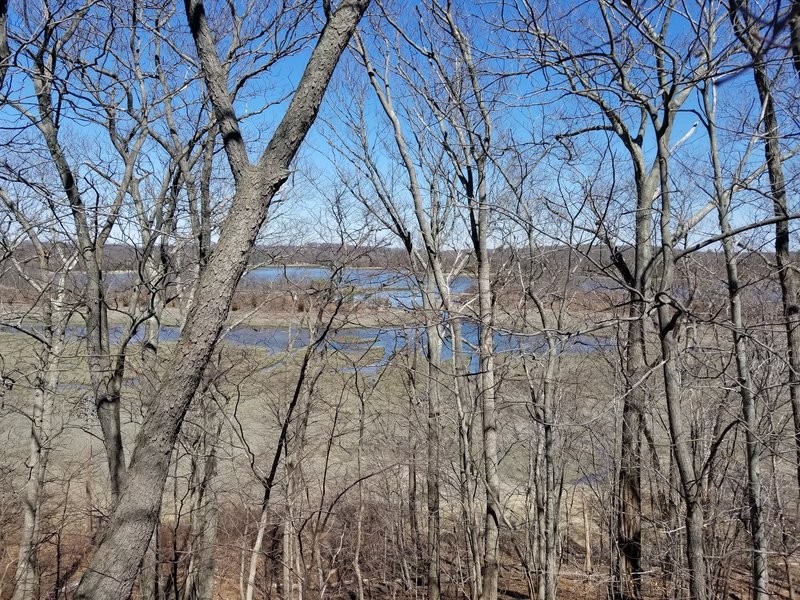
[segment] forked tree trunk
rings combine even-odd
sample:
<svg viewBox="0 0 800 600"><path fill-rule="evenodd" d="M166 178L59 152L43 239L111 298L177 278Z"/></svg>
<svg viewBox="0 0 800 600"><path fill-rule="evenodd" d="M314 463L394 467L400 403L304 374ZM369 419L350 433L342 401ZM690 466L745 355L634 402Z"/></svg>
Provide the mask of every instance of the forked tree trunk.
<svg viewBox="0 0 800 600"><path fill-rule="evenodd" d="M274 196L288 176L288 167L317 115L326 88L336 66L370 0L345 1L332 13L321 34L297 89L285 115L256 166L250 164L227 89L225 73L220 64L200 0L185 0L186 14L193 34L236 184L236 190L229 213L222 227L218 244L199 280L195 300L189 311L175 354L136 441L126 484L110 520L104 537L76 591L75 598L81 600L123 600L129 598L159 513L171 454L186 413L208 363L228 314L233 293L243 273Z"/></svg>
<svg viewBox="0 0 800 600"><path fill-rule="evenodd" d="M641 146L624 134L623 139L628 150L633 168L637 193L636 198L634 264L631 272L621 254L613 255L614 262L629 290L629 315L623 372L625 380L620 445L620 463L617 494L616 527L616 547L612 555L612 595L615 600L639 600L642 596L642 538L641 525L642 503L641 480L641 442L643 413L647 398L645 381L648 376L648 367L645 352L645 320L647 314L651 275L648 269L651 258L652 206L658 179L655 165L646 168Z"/></svg>

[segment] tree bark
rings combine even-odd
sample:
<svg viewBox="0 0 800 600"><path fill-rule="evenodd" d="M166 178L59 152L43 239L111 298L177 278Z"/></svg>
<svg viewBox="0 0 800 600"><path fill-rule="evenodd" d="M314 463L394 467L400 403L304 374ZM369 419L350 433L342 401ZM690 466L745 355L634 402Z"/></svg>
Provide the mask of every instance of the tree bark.
<svg viewBox="0 0 800 600"><path fill-rule="evenodd" d="M767 600L769 593L766 534L763 519L763 499L761 477L761 465L762 445L757 434L758 422L755 399L751 386L750 364L747 347L747 335L742 315L742 303L737 260L729 217L731 194L723 189L722 168L718 150L715 108L713 98L713 82L708 82L703 91L703 96L712 165L720 231L725 236L722 241L727 277L729 301L729 312L737 371L737 384L741 401L743 422L745 429L745 441L747 472L747 497L749 509L749 527L752 544L751 572L753 585L752 600ZM782 225L788 230L788 222Z"/></svg>
<svg viewBox="0 0 800 600"><path fill-rule="evenodd" d="M8 60L11 54L8 39L8 32L7 28L8 16L8 0L0 0L0 89L3 85L8 67Z"/></svg>
<svg viewBox="0 0 800 600"><path fill-rule="evenodd" d="M592 572L591 532L590 524L592 520L590 510L587 503L586 491L585 488L582 492L582 507L583 517L584 539L584 548L585 552L584 565L584 569L587 574Z"/></svg>
<svg viewBox="0 0 800 600"><path fill-rule="evenodd" d="M676 335L683 317L683 311L671 296L674 266L673 237L670 227L672 215L668 171L668 157L671 153L663 136L659 141L658 150L659 177L661 186L660 227L663 263L661 288L656 298L665 395L672 451L677 466L686 509L685 521L686 533L686 548L689 576L690 595L695 600L706 600L708 593L704 538L704 514L700 496L700 481L695 470L692 452L692 443L685 433L680 378L677 365Z"/></svg>
<svg viewBox="0 0 800 600"><path fill-rule="evenodd" d="M26 465L29 470L29 476L23 496L23 525L19 547L17 568L14 578L15 586L11 600L33 600L38 578L37 561L42 502L52 434L52 426L58 382L60 377L60 362L64 344L64 330L66 326L66 317L62 314L56 317L56 331L51 340L40 382L36 390L31 425L29 454Z"/></svg>
<svg viewBox="0 0 800 600"><path fill-rule="evenodd" d="M641 439L643 412L647 395L643 386L648 370L645 352L645 320L647 309L646 299L650 285L650 276L647 269L651 256L650 241L652 229L650 212L656 187L654 181L655 169L646 173L640 147L631 145L629 149L634 167L637 187L637 202L635 228L634 269L632 277L620 256L617 264L630 289L629 299L630 303L624 371L626 384L621 426L620 467L618 483L617 540L617 551L614 555L613 595L616 600L639 600L642 596L641 566L642 552L641 516L642 512L641 481Z"/></svg>
<svg viewBox="0 0 800 600"><path fill-rule="evenodd" d="M753 30L754 25L746 2L742 0L729 0L730 15L736 34L751 57L755 84L762 107L764 149L775 216L785 219L775 223L775 253L781 290L787 346L787 356L789 367L789 392L793 418L796 456L796 480L800 489L800 304L798 300L800 281L791 256L787 195L780 148L780 131L775 104L772 94L772 86L758 32ZM796 0L793 4L793 35L800 30L800 15ZM800 65L800 52L795 57L795 66ZM800 32L797 38L792 38L793 44L800 41Z"/></svg>
<svg viewBox="0 0 800 600"><path fill-rule="evenodd" d="M427 430L427 456L426 479L427 505L427 589L429 600L439 600L441 592L440 583L440 486L439 478L440 466L440 389L442 338L440 327L434 322L431 316L426 316L427 358L428 373L427 382L428 409ZM436 296L433 292L432 270L427 268L423 304L428 315L432 314L431 300Z"/></svg>
<svg viewBox="0 0 800 600"><path fill-rule="evenodd" d="M121 600L129 597L159 513L171 453L188 407L200 382L228 314L233 293L244 271L257 236L266 217L273 197L288 176L288 167L317 115L326 88L336 66L370 0L356 0L342 3L330 17L323 30L285 115L256 166L250 166L222 74L215 68L219 63L205 16L203 5L199 0L186 0L185 7L236 183L236 189L231 208L221 230L219 242L199 280L195 300L189 311L176 352L136 441L127 481L102 541L74 596L81 600Z"/></svg>

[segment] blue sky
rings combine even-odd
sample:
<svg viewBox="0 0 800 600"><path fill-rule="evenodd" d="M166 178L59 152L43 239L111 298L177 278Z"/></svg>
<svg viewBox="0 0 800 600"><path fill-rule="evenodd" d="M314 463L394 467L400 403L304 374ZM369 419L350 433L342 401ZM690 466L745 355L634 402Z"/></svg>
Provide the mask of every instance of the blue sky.
<svg viewBox="0 0 800 600"><path fill-rule="evenodd" d="M553 135L589 124L600 124L603 120L591 116L587 104L562 93L563 84L552 71L537 70L525 52L536 46L518 45L523 36L497 31L496 27L503 19L512 20L515 2L485 2L456 3L459 24L470 37L473 51L485 72L486 91L500 93L502 101L492 111L496 144L512 137L518 145L553 143ZM327 184L310 186L298 176L282 195L286 200L279 209L283 219L312 223L324 215L325 203L320 192L336 188L336 173L332 166L338 150L328 145L324 129L342 127L336 121L336 104L363 101L368 119L367 128L380 165L388 171L396 164L390 131L362 70L352 56L344 57L322 110L321 118L309 134L300 155L299 165ZM257 159L288 104L288 98L304 70L313 40L309 39L302 49L272 66L266 75L255 78L240 92L236 106L238 113L258 112L242 125L252 159ZM88 105L83 96L72 94L75 110L65 110L64 132L80 143L70 144L73 162L87 174L87 161L103 158L111 163L114 153L102 128L77 117ZM589 133L571 139L575 151L586 160L567 169L575 179L572 186L544 161L535 175L538 185L530 190L531 195L553 195L559 193L558 182L573 190L579 179L602 174L597 147L604 146L606 133ZM395 53L426 68L425 64L373 8L371 20L363 23L364 38L375 62L382 63L383 42L376 32L386 34L391 46L390 71L408 67ZM673 161L676 177L684 177L681 186L688 196L693 186L701 185L702 169L696 168L707 159L706 134L699 126L677 151ZM564 39L588 52L607 52L598 11L591 8L569 14L569 18L584 29L582 35L565 28L556 31ZM753 114L755 99L747 72L720 86L720 106L731 124L736 112ZM421 31L434 29L434 21L421 2L396 2L394 16L421 45L428 43ZM414 127L403 107L414 108L413 92L404 87L398 73L390 75L408 139L413 139ZM684 137L698 118L692 111L698 109L698 96L693 92L675 119L673 142ZM171 40L188 56L192 56L191 40L183 24L180 10L171 20ZM680 48L689 31L686 21L676 14L670 31L671 45ZM30 102L31 83L22 73L12 78L11 93ZM729 162L742 153L745 143L731 134L725 150ZM0 119L7 129L19 124L18 112L7 106L0 109ZM142 34L142 53L145 69L152 67L153 40ZM303 21L296 34L309 35L319 27L319 12ZM165 158L153 142L148 147L149 166L156 171ZM172 53L175 80L191 75L192 69ZM180 93L194 103L202 96L202 86L197 81ZM223 197L232 191L222 166L217 182L217 193ZM654 156L652 129L648 128L644 145L646 156ZM312 239L325 237L324 229L306 228L302 234ZM756 216L752 209L737 212L738 223ZM611 149L618 158L625 155L620 143L613 139ZM627 178L625 160L617 158L622 178ZM348 85L356 81L355 97L348 98ZM550 5L567 13L572 3ZM403 195L403 180L396 181L396 190ZM584 23L597 28L597 35L590 34ZM449 54L443 46L437 49L445 60ZM102 28L102 10L94 23ZM257 21L247 21L246 27L257 28ZM213 25L220 18L210 10ZM182 127L191 127L195 120L188 120ZM223 52L227 44L223 39L219 46ZM166 42L162 44L164 54L169 54ZM553 157L563 150L556 145ZM625 25L624 13L618 22ZM20 23L12 18L12 28ZM653 77L643 70L642 77Z"/></svg>

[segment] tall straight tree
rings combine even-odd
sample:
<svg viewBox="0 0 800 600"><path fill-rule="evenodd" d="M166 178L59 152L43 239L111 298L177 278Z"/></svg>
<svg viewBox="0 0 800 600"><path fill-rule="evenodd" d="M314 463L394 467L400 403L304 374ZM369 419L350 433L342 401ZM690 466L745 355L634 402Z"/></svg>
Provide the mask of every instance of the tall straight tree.
<svg viewBox="0 0 800 600"><path fill-rule="evenodd" d="M103 206L93 206L91 191L84 189L80 171L66 144L64 129L70 103L63 99L77 89L77 83L72 79L67 85L67 73L72 69L69 54L75 51L93 57L112 41L113 29L98 40L90 41L81 36L94 3L85 1L75 6L42 4L41 9L42 25L35 25L32 32L22 31L37 40L35 44L23 45L18 52L20 67L27 70L33 92L32 106L18 100L11 103L36 129L45 145L67 201L71 223L79 251L79 265L85 274L84 299L88 364L93 396L107 457L112 499L116 502L125 476L125 464L120 417L120 394L125 365L125 348L112 352L108 319L108 307L103 277L103 256L105 247L119 219L121 207L134 174L134 166L145 139L146 132L140 120L132 119L132 126L123 133L117 125L127 121L110 95L104 97L99 113L106 113L99 123L101 127L107 127L110 139L125 157L120 180L112 185ZM113 88L116 83L103 76L103 88ZM113 66L119 73L125 70L119 62Z"/></svg>
<svg viewBox="0 0 800 600"><path fill-rule="evenodd" d="M274 196L288 177L290 164L317 115L326 89L338 62L368 5L370 0L346 0L327 15L327 20L287 110L265 150L254 165L250 160L227 84L227 74L219 58L202 0L185 0L185 13L193 37L235 185L235 193L217 244L199 280L195 297L175 353L136 441L126 483L101 543L77 589L75 599L116 600L129 598L158 517L171 454L185 415L206 368L229 312L232 296L245 268Z"/></svg>
<svg viewBox="0 0 800 600"><path fill-rule="evenodd" d="M463 203L464 222L468 233L472 258L476 263L477 305L473 316L477 329L478 372L476 376L476 406L480 406L482 432L484 503L481 574L475 573L476 584L474 593L483 600L497 599L500 567L500 524L503 520L499 464L497 410L497 387L494 343L496 286L491 248L493 199L489 181L491 169L496 161L492 117L495 102L494 89L488 82L487 73L463 24L464 16L451 1L425 3L435 29L421 29L423 43L415 42L407 35L401 33L405 41L430 62L434 83L427 82L416 85L418 93L436 123L432 128L440 132L440 143L451 174L447 192ZM433 271L441 292L440 276ZM432 49L439 43L438 52Z"/></svg>
<svg viewBox="0 0 800 600"><path fill-rule="evenodd" d="M519 38L524 56L548 78L548 89L571 95L579 123L555 137L569 149L572 137L585 136L620 149L635 190L627 211L632 221L628 231L617 231L604 214L597 214L596 228L628 293L625 353L621 370L624 381L616 520L616 548L613 562L612 595L619 599L634 599L642 597L642 497L641 453L644 418L652 401L651 382L656 369L651 366L652 345L647 345L649 316L654 305L656 265L670 262L654 253L654 241L660 220L653 217L655 203L662 200L661 217L671 217L666 179L675 119L711 65L696 65L674 49L677 38L691 25L692 13L683 14L672 0L643 5L599 0L581 6L582 17L596 21L596 25L587 29L584 22L571 31L570 26L578 22L578 13L568 13L568 19L554 7L540 9L522 1L506 14L506 29L524 34ZM681 239L713 209L713 204L705 206L672 230L660 228L668 248ZM689 463L683 436L673 448L685 466ZM698 575L703 573L702 549L695 546ZM677 409L680 398L667 394L668 404ZM685 487L694 490L691 473L687 469ZM702 516L692 521L698 532L702 532ZM700 576L696 589L706 587ZM661 306L664 317L668 307Z"/></svg>
<svg viewBox="0 0 800 600"><path fill-rule="evenodd" d="M489 232L485 177L491 128L481 94L474 93L480 75L470 53L469 41L458 26L451 4L432 2L425 4L434 19L420 30L419 39L411 35L415 26L394 19L394 11L385 3L381 3L387 25L399 32L404 44L392 45L383 31L375 43L385 54L385 69L377 69L370 55L370 49L359 37L357 47L382 114L391 126L398 163L404 176L415 225L406 226L401 202L386 184L392 179L380 170L369 141L362 110L350 116L356 136L351 153L360 172L365 173L381 203L368 209L402 242L408 253L412 269L425 270L418 280L425 320L429 380L428 499L428 595L434 599L440 596L439 553L439 483L438 478L439 416L443 387L443 333L446 328L452 341L452 390L457 408L460 493L466 535L470 596L478 599L484 592L484 557L497 556L495 543L499 510L496 490L488 495L487 514L481 527L477 496L480 485L478 471L480 462L472 456L474 420L463 406L469 394L462 350L462 322L471 312L451 291L452 276L462 268L468 253L446 269L443 252L455 220L473 224L464 228L474 234L482 228L484 239L469 237L482 248ZM490 426L484 430L490 441L496 440L494 421L494 384L478 399ZM476 101L480 106L480 117L487 121L476 125L457 120L470 114ZM479 319L484 337L484 354L488 361L490 321ZM449 50L429 63L434 37ZM371 205L371 196L351 186L366 207ZM472 202L465 211L460 210L464 187ZM492 534L485 555L482 548L485 529ZM475 126L480 127L484 137L464 135ZM481 368L478 383L483 386L490 375ZM485 318L491 310L491 301L484 295ZM485 459L495 466L495 452L490 450ZM484 280L485 292L493 284L488 276ZM453 65L467 65L467 75ZM486 590L497 590L492 578ZM447 135L458 140L452 149ZM467 184L470 168L475 179ZM483 223L476 215L483 210ZM438 159L444 153L448 161ZM440 87L432 82L446 82ZM441 110L439 101L448 107Z"/></svg>
<svg viewBox="0 0 800 600"><path fill-rule="evenodd" d="M800 288L800 279L791 257L788 199L781 147L781 130L775 96L776 86L769 69L768 42L760 33L759 28L763 18L772 18L768 14L756 15L748 2L741 0L729 0L729 15L735 32L751 61L752 72L761 108L764 148L774 214L778 219L775 225L775 253L784 314L784 324L787 341L787 356L789 368L789 392L793 415L796 456L797 482L800 488L800 304L797 299ZM795 1L793 5L795 28L800 21L800 11ZM795 53L794 60L800 74L800 53ZM797 29L793 29L792 44L800 43L800 36L794 37ZM798 52L798 45L793 49Z"/></svg>
<svg viewBox="0 0 800 600"><path fill-rule="evenodd" d="M714 195L716 199L719 222L728 283L729 311L737 371L737 385L742 404L742 418L745 431L745 440L748 481L747 494L749 513L749 526L753 547L752 570L753 600L765 600L768 596L768 572L766 538L763 520L763 506L761 472L762 443L758 438L758 418L756 412L756 396L752 383L748 337L743 317L742 286L740 281L738 260L735 249L735 238L731 234L732 227L730 221L732 191L724 189L722 162L720 158L716 116L716 96L713 80L702 85L703 108L709 140L710 157L714 175Z"/></svg>

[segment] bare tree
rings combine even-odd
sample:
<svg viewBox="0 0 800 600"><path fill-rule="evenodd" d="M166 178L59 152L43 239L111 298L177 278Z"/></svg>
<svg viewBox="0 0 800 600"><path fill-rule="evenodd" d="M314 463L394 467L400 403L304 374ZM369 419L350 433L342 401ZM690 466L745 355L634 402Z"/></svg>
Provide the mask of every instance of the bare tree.
<svg viewBox="0 0 800 600"><path fill-rule="evenodd" d="M632 210L635 220L631 242L634 265L629 265L616 231L598 212L597 228L630 295L624 371L626 383L622 421L618 499L617 550L613 585L616 598L641 598L642 547L641 518L642 513L641 456L643 419L649 396L644 382L654 373L647 360L646 323L650 308L658 308L667 401L674 452L683 483L683 495L691 507L686 525L692 529L689 552L693 595L701 599L706 593L704 554L702 546L702 516L691 464L691 449L682 431L676 374L670 364L675 350L669 337L669 323L676 313L670 311L671 263L670 248L714 207L705 206L672 231L668 168L670 154L674 147L670 140L676 116L698 82L707 73L708 65L695 66L682 58L668 43L676 16L671 2L660 3L653 14L645 14L636 6L598 2L591 10L600 19L591 36L605 49L601 52L582 53L580 37L568 38L556 33L560 20L555 12L538 14L526 5L518 11L521 21L535 36L531 50L538 49L538 56L532 56L545 71L558 77L556 84L596 111L597 121L558 136L566 145L573 136L609 131L628 155L635 194ZM661 250L654 256L652 211L659 198ZM647 134L655 136L656 152L648 159L645 139ZM660 288L654 289L655 264L661 265ZM524 31L515 23L513 31Z"/></svg>
<svg viewBox="0 0 800 600"><path fill-rule="evenodd" d="M764 500L762 491L761 470L762 445L759 438L756 396L752 380L746 329L742 312L741 283L730 218L732 192L725 189L718 144L716 116L716 94L713 79L703 84L702 90L711 161L714 173L714 186L720 230L724 237L722 243L727 275L730 307L729 309L737 371L737 385L741 399L743 423L745 428L748 485L749 527L753 545L752 571L753 589L753 600L764 600L769 594L766 535L763 517Z"/></svg>
<svg viewBox="0 0 800 600"><path fill-rule="evenodd" d="M68 279L75 266L78 257L58 242L47 222L41 223L29 221L20 207L20 202L13 200L6 191L0 191L3 203L19 222L36 255L38 273L33 275L14 253L10 259L23 280L33 289L39 298L37 303L40 314L40 330L25 328L20 320L12 324L32 338L42 348L39 352L39 365L34 374L33 395L30 422L29 454L25 462L29 474L24 487L23 520L12 599L17 600L31 600L35 596L38 577L37 557L42 538L42 507L44 503L50 455L59 429L57 418L58 400L58 388L63 368L62 364L68 347L66 329L74 309Z"/></svg>
<svg viewBox="0 0 800 600"><path fill-rule="evenodd" d="M198 283L196 298L189 311L177 351L139 434L131 461L128 482L93 560L76 593L76 598L117 598L129 596L142 558L149 543L157 517L172 448L186 412L207 364L227 315L234 290L246 267L247 260L275 193L287 178L289 165L318 112L325 90L338 61L369 2L346 2L330 14L287 112L257 164L251 165L226 84L226 76L218 57L202 2L188 0L185 5L187 18L197 49L236 188L236 192L217 245Z"/></svg>
<svg viewBox="0 0 800 600"><path fill-rule="evenodd" d="M759 16L752 13L749 4L732 0L729 4L729 14L735 33L752 61L752 70L756 88L761 105L761 114L766 162L770 184L770 195L772 200L774 215L779 218L775 225L775 254L782 297L787 343L787 358L789 365L789 391L794 419L795 440L797 451L797 480L800 487L800 356L800 328L798 321L800 306L797 299L800 286L797 273L792 264L790 240L789 214L781 144L781 134L774 92L775 84L768 71L768 48L758 32ZM795 15L792 28L793 42L797 41L797 15Z"/></svg>

